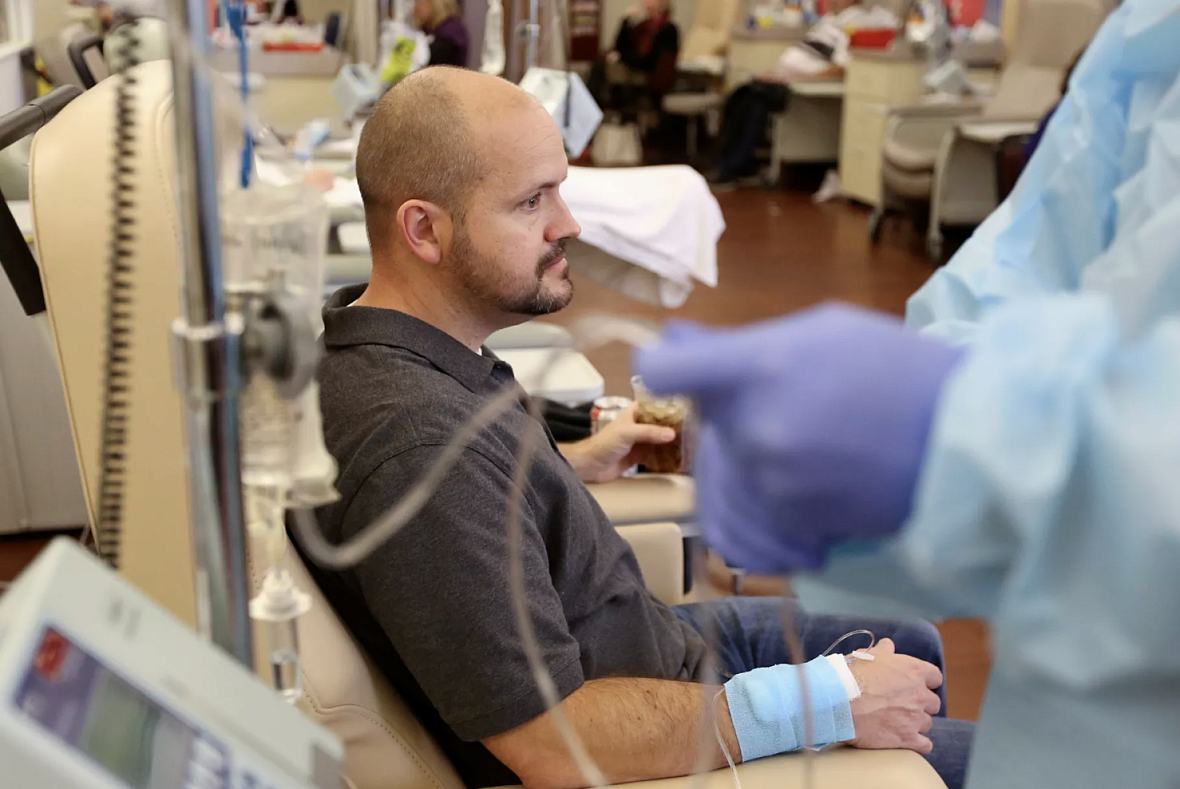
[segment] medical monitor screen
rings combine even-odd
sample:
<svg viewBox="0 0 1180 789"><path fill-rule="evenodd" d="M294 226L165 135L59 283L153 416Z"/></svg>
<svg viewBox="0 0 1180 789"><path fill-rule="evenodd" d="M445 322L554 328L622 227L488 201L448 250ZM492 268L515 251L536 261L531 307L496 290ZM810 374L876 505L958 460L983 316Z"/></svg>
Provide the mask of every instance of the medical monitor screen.
<svg viewBox="0 0 1180 789"><path fill-rule="evenodd" d="M226 786L225 755L223 750L54 629L47 628L15 698L17 708L67 746L78 751L132 789L167 789L188 785L197 776L199 786Z"/></svg>

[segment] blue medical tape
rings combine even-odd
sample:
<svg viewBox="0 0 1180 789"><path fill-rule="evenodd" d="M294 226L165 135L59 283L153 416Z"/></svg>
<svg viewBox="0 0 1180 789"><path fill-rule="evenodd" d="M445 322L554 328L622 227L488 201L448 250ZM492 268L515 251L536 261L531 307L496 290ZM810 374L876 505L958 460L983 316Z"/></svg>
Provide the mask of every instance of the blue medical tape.
<svg viewBox="0 0 1180 789"><path fill-rule="evenodd" d="M744 761L796 750L807 744L817 747L853 739L855 735L850 704L840 677L826 658L818 658L802 666L808 689L811 724L811 743L806 742L803 704L798 680L800 666L782 665L746 672L733 677L725 686L727 702Z"/></svg>

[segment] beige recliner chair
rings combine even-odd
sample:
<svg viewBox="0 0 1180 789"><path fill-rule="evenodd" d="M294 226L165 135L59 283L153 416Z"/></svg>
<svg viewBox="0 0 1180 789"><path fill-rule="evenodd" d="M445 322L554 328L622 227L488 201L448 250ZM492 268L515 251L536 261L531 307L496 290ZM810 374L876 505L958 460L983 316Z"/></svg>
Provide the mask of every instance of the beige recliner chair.
<svg viewBox="0 0 1180 789"><path fill-rule="evenodd" d="M169 325L178 312L178 232L174 188L173 120L169 64L160 61L139 67L134 201L137 206L134 303L133 368L128 385L132 417L129 427L122 573L184 620L194 622L193 573L180 400L173 386ZM98 473L100 366L103 348L103 300L110 201L109 175L114 99L113 83L106 80L77 99L35 137L31 163L31 197L44 286L89 506L93 512ZM355 642L315 586L292 550L283 560L301 587L313 594L314 608L298 622L303 654L304 692L300 708L340 736L346 747L346 772L355 789L462 789L456 773L438 747ZM874 752L840 749L820 757L819 788L867 784L884 789L930 789L943 786L922 758L910 752ZM670 603L680 599L680 531L669 523L622 531L632 540L650 587ZM742 781L751 789L798 785L802 760L785 756L742 766ZM721 772L710 777L711 786L728 787L732 778ZM651 783L660 789L686 786L684 779ZM264 569L251 565L255 583ZM231 127L222 139L236 138Z"/></svg>
<svg viewBox="0 0 1180 789"><path fill-rule="evenodd" d="M876 242L885 213L905 201L929 201L928 257L934 265L942 261L942 225L973 225L982 222L999 203L997 152L1007 139L1029 134L1051 106L1060 98L1060 87L1066 70L1077 55L1083 51L1109 11L1105 0L1023 0L1018 31L1007 66L1001 72L994 97L982 104L974 101L893 109L886 128L881 167L882 201L870 222L870 237Z"/></svg>
<svg viewBox="0 0 1180 789"><path fill-rule="evenodd" d="M723 57L727 53L732 35L732 28L745 8L743 0L706 0L698 3L692 24L684 37L678 59L681 64L703 57Z"/></svg>

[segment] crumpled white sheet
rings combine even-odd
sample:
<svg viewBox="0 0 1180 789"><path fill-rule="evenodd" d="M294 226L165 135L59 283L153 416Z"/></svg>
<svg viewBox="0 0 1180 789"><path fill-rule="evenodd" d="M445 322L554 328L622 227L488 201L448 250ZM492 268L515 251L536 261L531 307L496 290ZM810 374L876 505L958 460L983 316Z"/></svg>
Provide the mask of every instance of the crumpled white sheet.
<svg viewBox="0 0 1180 789"><path fill-rule="evenodd" d="M668 308L680 307L698 282L714 288L717 283L716 245L726 226L721 209L702 176L689 166L667 166L609 169L571 168L560 193L583 230L579 240L608 254L580 255L576 250L570 253L570 262L578 271L602 285L636 299Z"/></svg>

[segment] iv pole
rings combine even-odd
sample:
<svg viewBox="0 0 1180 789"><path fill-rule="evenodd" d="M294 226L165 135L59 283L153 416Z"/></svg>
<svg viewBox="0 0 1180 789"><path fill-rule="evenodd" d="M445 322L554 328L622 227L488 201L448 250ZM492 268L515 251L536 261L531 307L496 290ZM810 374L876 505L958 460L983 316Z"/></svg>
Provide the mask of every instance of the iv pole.
<svg viewBox="0 0 1180 789"><path fill-rule="evenodd" d="M526 55L525 72L538 65L539 58L538 54L539 50L540 26L539 16L540 10L540 0L529 0L529 7L528 20L521 23L520 32L520 37L526 41Z"/></svg>
<svg viewBox="0 0 1180 789"><path fill-rule="evenodd" d="M241 321L226 313L218 208L218 175L213 95L208 74L198 62L208 50L208 0L172 0L173 18L183 40L172 46L182 276L181 317L174 323L182 391L185 400L191 511L196 562L197 621L201 632L244 665L253 665L253 653L241 488L238 399L241 386L240 357Z"/></svg>

